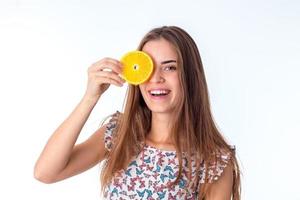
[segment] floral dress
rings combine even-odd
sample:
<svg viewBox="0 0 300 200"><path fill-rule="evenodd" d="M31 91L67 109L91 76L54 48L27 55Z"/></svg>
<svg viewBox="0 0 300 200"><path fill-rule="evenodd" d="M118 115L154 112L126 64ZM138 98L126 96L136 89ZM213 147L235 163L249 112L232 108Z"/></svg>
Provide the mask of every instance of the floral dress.
<svg viewBox="0 0 300 200"><path fill-rule="evenodd" d="M168 183L172 182L176 179L179 169L179 164L176 155L176 151L161 150L145 144L142 150L131 162L126 169L119 171L104 190L104 197L111 200L134 199L160 200L163 199L171 200L180 199L197 199L199 187L201 183L204 183L206 170L203 164L200 167L200 171L196 172L196 166L195 161L192 160L192 176L198 175L198 183L192 185L192 187L186 187L188 183L187 172L187 159L183 158L183 168L182 175L177 185L171 187L167 187ZM208 178L209 182L215 181L220 177L230 158L230 153L225 153L220 156L222 162L217 162L214 166L208 167ZM111 151L112 145L112 139L114 135L114 130L116 126L116 118L121 113L117 111L107 125L104 140L106 149Z"/></svg>

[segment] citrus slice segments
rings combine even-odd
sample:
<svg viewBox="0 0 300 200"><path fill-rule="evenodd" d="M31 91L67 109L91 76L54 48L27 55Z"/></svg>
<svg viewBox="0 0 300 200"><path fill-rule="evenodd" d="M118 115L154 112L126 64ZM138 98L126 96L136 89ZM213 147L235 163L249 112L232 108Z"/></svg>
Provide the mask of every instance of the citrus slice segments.
<svg viewBox="0 0 300 200"><path fill-rule="evenodd" d="M121 77L131 84L136 85L140 84L148 80L148 79L151 75L153 70L153 64L152 60L150 56L144 52L140 51L131 51L127 53L120 60L123 65L123 69L122 72Z"/></svg>

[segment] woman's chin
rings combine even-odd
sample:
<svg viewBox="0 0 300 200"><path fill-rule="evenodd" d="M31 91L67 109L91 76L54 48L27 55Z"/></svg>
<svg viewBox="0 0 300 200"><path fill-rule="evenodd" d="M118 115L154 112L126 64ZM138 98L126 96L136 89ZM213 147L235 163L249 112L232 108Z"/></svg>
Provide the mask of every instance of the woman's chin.
<svg viewBox="0 0 300 200"><path fill-rule="evenodd" d="M149 108L152 113L162 113L160 114L167 113L171 113L171 109L166 107L160 106L156 106L154 107L155 106Z"/></svg>

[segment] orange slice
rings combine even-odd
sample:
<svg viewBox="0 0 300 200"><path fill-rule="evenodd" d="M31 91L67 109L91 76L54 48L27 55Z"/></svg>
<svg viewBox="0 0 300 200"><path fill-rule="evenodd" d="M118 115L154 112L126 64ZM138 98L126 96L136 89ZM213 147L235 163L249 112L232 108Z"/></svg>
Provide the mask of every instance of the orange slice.
<svg viewBox="0 0 300 200"><path fill-rule="evenodd" d="M121 58L121 62L123 65L123 70L121 75L123 79L124 79L129 83L135 85L141 84L142 83L148 80L148 79L151 75L153 70L153 64L152 60L150 56L144 52L140 51L132 51L127 53Z"/></svg>

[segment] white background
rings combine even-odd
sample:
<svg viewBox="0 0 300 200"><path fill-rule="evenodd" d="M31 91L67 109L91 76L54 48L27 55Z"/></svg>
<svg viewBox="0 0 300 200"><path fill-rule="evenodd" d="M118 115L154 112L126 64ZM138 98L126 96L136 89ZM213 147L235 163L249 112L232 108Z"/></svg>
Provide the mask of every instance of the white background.
<svg viewBox="0 0 300 200"><path fill-rule="evenodd" d="M268 0L264 1L254 0L243 1L239 0L218 1L214 0L198 1L154 1L139 0L125 1L32 1L18 0L6 1L0 0L0 124L0 170L0 199L99 199L99 165L82 174L52 185L40 183L33 178L33 166L48 138L56 128L73 110L85 92L88 66L105 56L119 58L128 51L135 49L143 35L152 28L163 25L176 25L185 29L197 42L203 61L209 88L212 110L218 126L228 140L237 147L237 154L241 163L243 199L250 200L263 200L300 199L299 186L299 139L300 129L299 120L300 106L299 81L300 69L300 3L296 0ZM78 142L82 141L95 131L103 118L117 110L121 110L126 89L112 86L101 98L83 129Z"/></svg>

